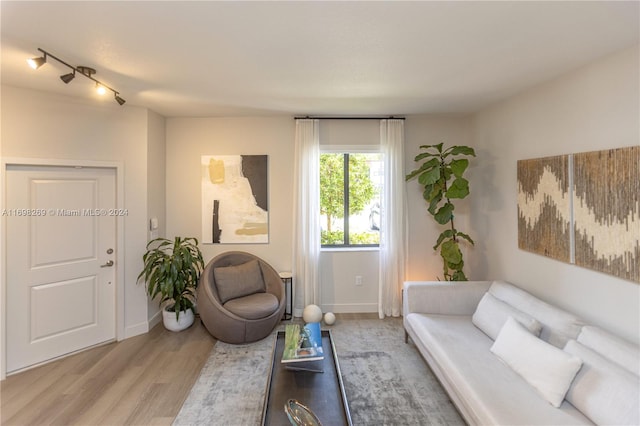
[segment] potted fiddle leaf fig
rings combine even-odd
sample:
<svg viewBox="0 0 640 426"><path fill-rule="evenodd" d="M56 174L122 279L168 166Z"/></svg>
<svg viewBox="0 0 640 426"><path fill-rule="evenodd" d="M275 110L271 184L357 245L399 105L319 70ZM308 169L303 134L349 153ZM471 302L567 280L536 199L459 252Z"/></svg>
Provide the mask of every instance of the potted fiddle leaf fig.
<svg viewBox="0 0 640 426"><path fill-rule="evenodd" d="M146 284L147 294L153 299L159 296L159 304L163 311L163 323L166 328L172 331L178 331L188 328L194 322L195 291L205 264L196 238L190 237L184 238L176 237L173 241L163 238L154 239L147 244L147 250L143 257L144 267L138 277L138 281L143 280Z"/></svg>
<svg viewBox="0 0 640 426"><path fill-rule="evenodd" d="M473 245L474 243L470 236L460 231L455 227L454 216L455 207L452 200L465 198L470 192L469 183L463 176L469 165L469 159L460 157L469 156L476 157L473 148L466 146L452 146L448 148L443 148L443 143L433 145L423 145L419 148L424 151L415 157L415 161L420 163L419 167L409 173L406 177L406 182L417 177L420 184L424 189L423 197L428 204L428 211L438 224L449 226L439 236L433 250L439 249L443 262L444 279L448 281L466 281L467 278L463 271L464 263L459 243L463 240Z"/></svg>

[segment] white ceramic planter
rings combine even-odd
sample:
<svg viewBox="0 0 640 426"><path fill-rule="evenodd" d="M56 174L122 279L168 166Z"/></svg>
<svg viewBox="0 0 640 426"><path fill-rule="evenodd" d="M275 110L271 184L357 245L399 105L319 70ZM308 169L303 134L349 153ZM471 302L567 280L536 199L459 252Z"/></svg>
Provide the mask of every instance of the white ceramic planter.
<svg viewBox="0 0 640 426"><path fill-rule="evenodd" d="M163 315L163 323L166 329L176 332L181 331L188 328L193 324L194 320L194 314L190 308L186 311L181 311L179 316L179 320L176 322L176 316L175 312L168 311L165 306L162 311Z"/></svg>

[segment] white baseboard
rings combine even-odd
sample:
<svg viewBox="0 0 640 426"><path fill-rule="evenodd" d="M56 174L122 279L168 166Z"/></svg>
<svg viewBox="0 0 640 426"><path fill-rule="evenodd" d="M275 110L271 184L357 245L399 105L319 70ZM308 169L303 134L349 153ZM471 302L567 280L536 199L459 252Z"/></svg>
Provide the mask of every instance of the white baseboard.
<svg viewBox="0 0 640 426"><path fill-rule="evenodd" d="M162 311L158 311L149 319L148 324L148 330L152 329L158 324L162 321Z"/></svg>
<svg viewBox="0 0 640 426"><path fill-rule="evenodd" d="M354 304L320 304L323 313L331 312L336 313L378 313L378 303L356 303ZM303 310L298 308L294 308L293 313L293 317L302 317Z"/></svg>
<svg viewBox="0 0 640 426"><path fill-rule="evenodd" d="M145 321L131 326L125 327L124 334L125 339L146 333L150 330L150 322Z"/></svg>
<svg viewBox="0 0 640 426"><path fill-rule="evenodd" d="M322 304L321 307L323 313L329 312L338 313L378 313L378 303L357 303L355 304Z"/></svg>

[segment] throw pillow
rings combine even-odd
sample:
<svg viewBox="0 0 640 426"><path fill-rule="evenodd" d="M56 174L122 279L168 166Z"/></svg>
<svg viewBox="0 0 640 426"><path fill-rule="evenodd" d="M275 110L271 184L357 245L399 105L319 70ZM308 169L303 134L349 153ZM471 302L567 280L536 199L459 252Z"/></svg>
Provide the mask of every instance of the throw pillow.
<svg viewBox="0 0 640 426"><path fill-rule="evenodd" d="M610 360L636 375L640 377L640 347L619 337L594 326L584 326L580 334L576 340L584 346L589 348L601 355L605 358Z"/></svg>
<svg viewBox="0 0 640 426"><path fill-rule="evenodd" d="M556 407L560 406L576 374L582 365L582 361L578 357L569 354L558 348L539 339L533 335L523 326L516 321L513 317L509 317L490 350L530 384L543 398Z"/></svg>
<svg viewBox="0 0 640 426"><path fill-rule="evenodd" d="M496 298L489 293L485 293L478 305L472 317L472 323L481 330L494 341L507 320L510 316L514 318L528 329L533 335L537 336L541 333L542 326L537 320L502 301Z"/></svg>
<svg viewBox="0 0 640 426"><path fill-rule="evenodd" d="M543 326L539 338L561 349L565 346L566 342L571 339L576 339L585 321L573 315L541 300L529 293L509 283L501 281L495 281L488 290L493 296L505 302L519 310L537 319Z"/></svg>
<svg viewBox="0 0 640 426"><path fill-rule="evenodd" d="M579 357L583 360L583 364L567 393L566 398L569 402L596 424L619 425L640 425L640 378L588 348L574 340L570 340L565 347L565 351Z"/></svg>
<svg viewBox="0 0 640 426"><path fill-rule="evenodd" d="M260 266L257 260L255 259L240 265L214 268L214 275L219 298L223 304L229 300L245 296L259 292L265 292L265 286Z"/></svg>

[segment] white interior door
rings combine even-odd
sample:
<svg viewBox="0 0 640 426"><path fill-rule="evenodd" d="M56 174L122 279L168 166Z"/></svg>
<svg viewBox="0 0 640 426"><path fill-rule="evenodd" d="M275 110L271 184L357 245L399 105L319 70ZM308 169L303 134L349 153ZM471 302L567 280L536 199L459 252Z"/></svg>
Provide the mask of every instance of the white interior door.
<svg viewBox="0 0 640 426"><path fill-rule="evenodd" d="M7 166L6 182L7 250L7 301L6 305L7 347L6 367L8 373L107 341L115 339L116 215L116 169L30 166Z"/></svg>

